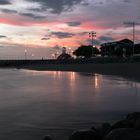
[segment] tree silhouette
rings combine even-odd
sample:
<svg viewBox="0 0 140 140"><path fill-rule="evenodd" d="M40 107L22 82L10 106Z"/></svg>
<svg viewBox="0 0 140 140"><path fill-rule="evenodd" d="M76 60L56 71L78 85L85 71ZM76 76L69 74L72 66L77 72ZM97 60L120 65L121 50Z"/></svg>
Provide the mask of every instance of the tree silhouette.
<svg viewBox="0 0 140 140"><path fill-rule="evenodd" d="M87 45L82 45L77 49L75 50L73 54L77 56L77 57L82 56L86 57L84 58L89 58L93 56L94 54L94 56L98 54L99 54L99 50L95 47L89 46L91 45L85 46Z"/></svg>

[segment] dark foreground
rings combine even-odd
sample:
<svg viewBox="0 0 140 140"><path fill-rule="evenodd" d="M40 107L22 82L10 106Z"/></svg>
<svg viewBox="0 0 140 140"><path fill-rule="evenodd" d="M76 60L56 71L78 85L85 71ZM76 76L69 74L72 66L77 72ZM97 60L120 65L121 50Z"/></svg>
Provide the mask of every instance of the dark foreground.
<svg viewBox="0 0 140 140"><path fill-rule="evenodd" d="M121 120L117 122L112 125L108 123L106 123L102 124L102 126L98 128L94 127L94 126L88 130L80 130L73 133L69 138L69 140L140 140L140 112L134 112L136 113L129 114L123 119L125 120ZM52 136L46 136L42 139L45 140L52 140L51 137Z"/></svg>

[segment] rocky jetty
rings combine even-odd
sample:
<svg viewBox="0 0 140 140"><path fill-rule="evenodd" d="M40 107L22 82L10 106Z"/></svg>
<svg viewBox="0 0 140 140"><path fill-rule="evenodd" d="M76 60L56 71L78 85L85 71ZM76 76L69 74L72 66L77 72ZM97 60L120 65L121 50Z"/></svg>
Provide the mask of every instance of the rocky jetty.
<svg viewBox="0 0 140 140"><path fill-rule="evenodd" d="M93 127L88 130L78 130L72 134L69 138L69 140L140 140L140 112L133 112L135 113L128 114L125 119L118 121L115 123L111 125L110 123L103 123L100 128ZM50 136L45 136L43 140L52 140Z"/></svg>

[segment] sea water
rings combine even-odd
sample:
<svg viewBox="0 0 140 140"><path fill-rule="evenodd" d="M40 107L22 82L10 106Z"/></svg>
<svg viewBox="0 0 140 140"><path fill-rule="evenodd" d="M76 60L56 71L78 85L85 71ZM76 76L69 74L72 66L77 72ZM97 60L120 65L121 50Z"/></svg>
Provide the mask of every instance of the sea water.
<svg viewBox="0 0 140 140"><path fill-rule="evenodd" d="M51 135L54 140L67 140L69 135L74 131L78 129L87 129L93 126L98 126L104 122L108 122L112 123L117 120L122 119L127 114L136 111L140 111L140 83L135 81L116 76L112 76L102 75L95 73L85 73L50 71L34 71L28 70L6 69L0 69L0 140L42 140L43 136L47 135Z"/></svg>

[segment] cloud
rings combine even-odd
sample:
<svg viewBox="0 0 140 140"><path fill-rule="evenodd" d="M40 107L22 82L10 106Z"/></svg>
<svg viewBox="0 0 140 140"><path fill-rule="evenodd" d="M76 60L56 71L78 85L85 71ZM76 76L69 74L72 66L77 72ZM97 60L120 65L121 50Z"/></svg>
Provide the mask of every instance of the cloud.
<svg viewBox="0 0 140 140"><path fill-rule="evenodd" d="M3 38L7 38L7 36L1 35L0 34L0 39Z"/></svg>
<svg viewBox="0 0 140 140"><path fill-rule="evenodd" d="M133 25L140 25L140 23L132 21L126 21L122 23L127 27L133 27Z"/></svg>
<svg viewBox="0 0 140 140"><path fill-rule="evenodd" d="M51 38L47 38L43 37L45 38L41 38L41 40L49 40Z"/></svg>
<svg viewBox="0 0 140 140"><path fill-rule="evenodd" d="M46 16L41 16L30 13L20 13L20 15L28 17L35 19L44 19L45 17Z"/></svg>
<svg viewBox="0 0 140 140"><path fill-rule="evenodd" d="M77 34L81 36L85 35L89 35L89 32L81 32Z"/></svg>
<svg viewBox="0 0 140 140"><path fill-rule="evenodd" d="M56 37L60 39L66 38L70 38L76 34L65 32L52 32L51 35Z"/></svg>
<svg viewBox="0 0 140 140"><path fill-rule="evenodd" d="M77 26L81 25L81 22L77 21L73 21L75 22L67 22L66 24L69 26Z"/></svg>
<svg viewBox="0 0 140 140"><path fill-rule="evenodd" d="M129 0L123 0L124 3L129 3L131 1Z"/></svg>
<svg viewBox="0 0 140 140"><path fill-rule="evenodd" d="M10 0L0 0L0 5L7 5L11 4Z"/></svg>
<svg viewBox="0 0 140 140"><path fill-rule="evenodd" d="M115 40L111 37L105 36L101 36L98 38L101 42L108 41L112 41Z"/></svg>
<svg viewBox="0 0 140 140"><path fill-rule="evenodd" d="M46 11L45 10L50 12L51 13L55 14L59 14L63 12L64 11L68 11L72 9L73 7L74 6L81 3L81 2L85 0L38 0L40 1L36 0L27 0L29 1L39 3L41 7L42 11Z"/></svg>
<svg viewBox="0 0 140 140"><path fill-rule="evenodd" d="M93 41L93 45L98 46L102 44L102 43L114 41L115 40L111 37L107 36L100 36L98 39L94 40ZM87 39L86 42L91 45L92 44L92 40L91 39Z"/></svg>
<svg viewBox="0 0 140 140"><path fill-rule="evenodd" d="M63 48L57 45L52 48L55 50L61 50Z"/></svg>
<svg viewBox="0 0 140 140"><path fill-rule="evenodd" d="M93 45L98 46L102 43L101 41L96 39L97 40L93 40ZM86 41L90 46L92 44L92 40L91 39L87 39Z"/></svg>
<svg viewBox="0 0 140 140"><path fill-rule="evenodd" d="M19 13L15 10L6 9L2 9L0 10L4 13L14 14Z"/></svg>

